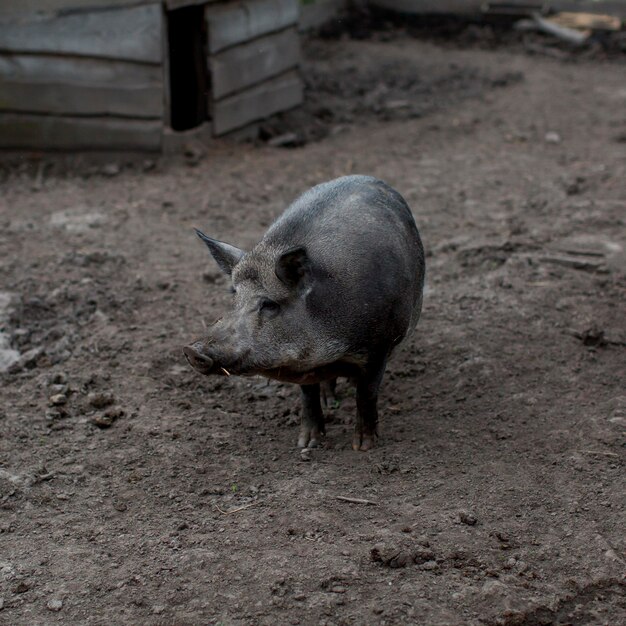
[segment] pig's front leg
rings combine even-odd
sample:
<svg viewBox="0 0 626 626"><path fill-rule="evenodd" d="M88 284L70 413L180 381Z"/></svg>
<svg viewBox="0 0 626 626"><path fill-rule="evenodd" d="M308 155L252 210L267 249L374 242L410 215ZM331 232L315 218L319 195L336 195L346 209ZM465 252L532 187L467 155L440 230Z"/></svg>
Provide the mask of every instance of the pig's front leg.
<svg viewBox="0 0 626 626"><path fill-rule="evenodd" d="M376 446L378 435L378 412L377 407L379 387L386 369L386 358L367 365L367 370L357 377L356 386L357 415L352 446L354 450L366 451Z"/></svg>
<svg viewBox="0 0 626 626"><path fill-rule="evenodd" d="M308 447L313 448L321 445L321 438L325 433L324 417L321 406L320 397L320 386L318 383L309 385L301 385L302 410L300 431L298 441L298 447L303 448Z"/></svg>

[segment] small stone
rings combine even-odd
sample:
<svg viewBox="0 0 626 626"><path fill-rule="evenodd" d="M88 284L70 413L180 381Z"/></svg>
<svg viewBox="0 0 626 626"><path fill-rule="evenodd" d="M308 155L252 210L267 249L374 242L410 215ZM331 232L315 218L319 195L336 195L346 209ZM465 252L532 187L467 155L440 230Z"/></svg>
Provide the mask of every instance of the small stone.
<svg viewBox="0 0 626 626"><path fill-rule="evenodd" d="M157 615L161 614L166 610L166 606L162 605L154 605L152 608L152 613Z"/></svg>
<svg viewBox="0 0 626 626"><path fill-rule="evenodd" d="M120 166L116 163L109 163L102 167L102 174L108 177L114 177L120 173Z"/></svg>
<svg viewBox="0 0 626 626"><path fill-rule="evenodd" d="M438 569L439 566L436 561L432 560L430 560L420 565L420 569L428 571L432 571Z"/></svg>
<svg viewBox="0 0 626 626"><path fill-rule="evenodd" d="M306 462L311 461L312 456L312 452L310 448L303 448L300 453L300 457L302 461Z"/></svg>
<svg viewBox="0 0 626 626"><path fill-rule="evenodd" d="M430 548L420 547L415 550L412 555L412 558L415 563L419 565L434 560L435 556L434 552Z"/></svg>
<svg viewBox="0 0 626 626"><path fill-rule="evenodd" d="M294 147L303 145L304 141L295 133L291 132L288 132L283 134L276 136L272 138L267 142L269 146L274 147Z"/></svg>
<svg viewBox="0 0 626 626"><path fill-rule="evenodd" d="M104 429L108 428L112 425L114 420L109 417L105 415L97 415L92 418L91 421L93 424L99 428Z"/></svg>
<svg viewBox="0 0 626 626"><path fill-rule="evenodd" d="M472 526L476 525L477 521L477 518L472 514L468 512L464 511L460 511L459 514L459 518L462 523L467 525Z"/></svg>
<svg viewBox="0 0 626 626"><path fill-rule="evenodd" d="M68 381L68 377L66 373L62 372L57 372L50 377L49 383L52 385L65 385Z"/></svg>
<svg viewBox="0 0 626 626"><path fill-rule="evenodd" d="M191 166L195 166L205 157L205 152L203 148L198 144L188 143L184 148L184 153L185 161L186 165Z"/></svg>
<svg viewBox="0 0 626 626"><path fill-rule="evenodd" d="M63 603L61 599L51 599L47 602L47 606L46 604L48 610L56 612L61 610L63 606Z"/></svg>
<svg viewBox="0 0 626 626"><path fill-rule="evenodd" d="M557 144L561 142L561 137L558 132L553 131L550 131L545 134L544 140L545 138L546 143Z"/></svg>
<svg viewBox="0 0 626 626"><path fill-rule="evenodd" d="M114 394L103 392L92 392L88 394L88 401L91 406L98 409L104 408L113 404L115 400Z"/></svg>
<svg viewBox="0 0 626 626"><path fill-rule="evenodd" d="M68 416L68 412L62 407L54 407L46 410L45 416L47 421L52 421L62 419Z"/></svg>
<svg viewBox="0 0 626 626"><path fill-rule="evenodd" d="M62 393L52 395L49 399L49 402L51 406L59 406L63 405L67 403L67 397L66 395Z"/></svg>
<svg viewBox="0 0 626 626"><path fill-rule="evenodd" d="M12 374L20 371L23 369L34 369L37 365L38 360L44 353L44 349L41 347L35 347L22 354L18 361L12 364L9 370Z"/></svg>

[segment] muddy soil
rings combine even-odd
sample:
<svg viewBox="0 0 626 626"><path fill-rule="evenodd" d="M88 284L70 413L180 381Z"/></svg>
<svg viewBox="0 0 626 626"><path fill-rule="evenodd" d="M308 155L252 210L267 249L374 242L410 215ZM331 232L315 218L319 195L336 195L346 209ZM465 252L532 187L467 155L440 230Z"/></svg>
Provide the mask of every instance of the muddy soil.
<svg viewBox="0 0 626 626"><path fill-rule="evenodd" d="M464 48L401 37L393 39L314 41L311 80L336 67L366 77L383 62L389 70L360 95L341 80L329 106L334 130L317 142L290 150L220 142L188 163L163 162L60 174L33 161L6 170L0 193L0 346L5 372L0 375L0 624L265 624L592 625L626 623L624 480L626 405L626 192L624 64L618 60L578 59L575 63L525 54L524 50ZM410 203L427 249L427 287L423 315L416 333L395 353L381 391L381 446L365 454L350 450L355 395L346 382L340 384L341 402L327 408L328 432L324 447L304 459L295 447L299 417L298 388L259 379L203 378L186 365L180 347L229 310L228 288L191 226L243 247L252 245L291 200L316 182L354 172L377 175L395 186ZM376 115L378 111L409 111L398 117Z"/></svg>

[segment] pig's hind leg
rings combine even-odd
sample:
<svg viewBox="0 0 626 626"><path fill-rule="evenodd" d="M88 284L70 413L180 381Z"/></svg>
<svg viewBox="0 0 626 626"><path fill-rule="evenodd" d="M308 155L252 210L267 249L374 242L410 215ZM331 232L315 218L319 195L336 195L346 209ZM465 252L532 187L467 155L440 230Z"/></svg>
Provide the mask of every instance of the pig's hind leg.
<svg viewBox="0 0 626 626"><path fill-rule="evenodd" d="M325 433L325 429L324 418L321 406L320 397L320 384L312 384L310 385L300 385L301 389L302 409L300 431L298 441L298 447L303 448L308 447L313 448L321 445L321 438Z"/></svg>
<svg viewBox="0 0 626 626"><path fill-rule="evenodd" d="M325 407L332 406L330 407L335 407L338 401L336 391L337 380L338 379L334 378L329 380L323 381L320 383L321 393L322 400Z"/></svg>
<svg viewBox="0 0 626 626"><path fill-rule="evenodd" d="M386 357L369 363L365 371L356 378L356 394L357 412L354 437L351 447L355 450L366 451L376 446L378 435L378 411L377 406L379 389L386 367Z"/></svg>

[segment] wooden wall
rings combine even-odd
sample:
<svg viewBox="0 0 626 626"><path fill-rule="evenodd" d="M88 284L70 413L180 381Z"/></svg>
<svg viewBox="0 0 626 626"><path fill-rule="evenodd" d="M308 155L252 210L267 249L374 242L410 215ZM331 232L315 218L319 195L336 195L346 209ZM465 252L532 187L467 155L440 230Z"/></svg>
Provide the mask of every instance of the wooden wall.
<svg viewBox="0 0 626 626"><path fill-rule="evenodd" d="M297 70L300 63L300 43L297 31L299 14L299 0L250 0L242 3L210 7L206 11L208 64L211 86L208 110L213 126L213 133L219 136L271 115L297 106L303 99L303 85Z"/></svg>
<svg viewBox="0 0 626 626"><path fill-rule="evenodd" d="M163 12L159 2L149 4L112 7L105 9L28 16L16 20L2 19L0 25L0 147L11 149L67 149L160 150L164 110L163 49Z"/></svg>
<svg viewBox="0 0 626 626"><path fill-rule="evenodd" d="M162 150L164 127L169 125L169 86L166 11L193 4L204 7L206 37L206 73L209 84L205 114L214 135L222 135L298 105L303 101L303 86L298 71L300 52L298 29L301 0L252 0L216 2L212 0L23 0L11 4L11 10L0 0L0 149L124 150Z"/></svg>

